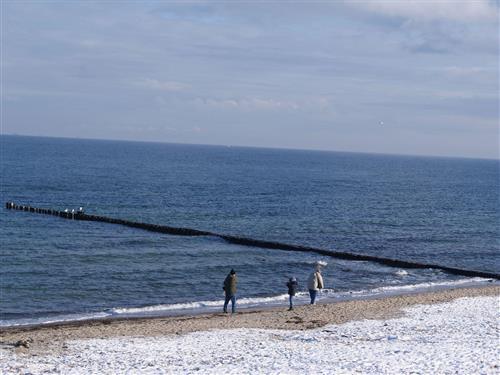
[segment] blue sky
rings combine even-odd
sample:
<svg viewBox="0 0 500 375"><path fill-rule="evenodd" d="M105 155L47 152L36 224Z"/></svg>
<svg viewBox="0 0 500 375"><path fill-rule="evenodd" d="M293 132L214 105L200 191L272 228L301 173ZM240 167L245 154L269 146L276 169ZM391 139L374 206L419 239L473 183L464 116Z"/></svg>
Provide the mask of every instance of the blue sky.
<svg viewBox="0 0 500 375"><path fill-rule="evenodd" d="M273 2L43 1L18 1L2 0L2 134L13 134L312 149L429 155L499 158L498 102L499 98L498 47L498 1L483 0L469 1L389 1Z"/></svg>

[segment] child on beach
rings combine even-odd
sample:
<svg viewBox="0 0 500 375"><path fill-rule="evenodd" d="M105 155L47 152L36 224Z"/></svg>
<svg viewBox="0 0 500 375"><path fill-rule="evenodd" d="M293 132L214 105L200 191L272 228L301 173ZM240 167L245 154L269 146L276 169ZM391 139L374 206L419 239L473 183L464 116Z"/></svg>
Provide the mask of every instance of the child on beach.
<svg viewBox="0 0 500 375"><path fill-rule="evenodd" d="M297 291L298 287L298 283L295 277L291 277L287 283L286 286L288 287L289 301L289 310L293 310L293 298L295 295Z"/></svg>

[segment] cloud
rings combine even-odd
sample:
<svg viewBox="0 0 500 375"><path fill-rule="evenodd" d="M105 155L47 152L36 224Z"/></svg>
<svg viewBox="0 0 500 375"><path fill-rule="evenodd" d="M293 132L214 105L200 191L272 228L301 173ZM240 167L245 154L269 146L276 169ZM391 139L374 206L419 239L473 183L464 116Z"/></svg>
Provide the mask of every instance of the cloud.
<svg viewBox="0 0 500 375"><path fill-rule="evenodd" d="M98 40L92 39L82 39L79 44L82 47L91 49L92 48L102 47L102 42Z"/></svg>
<svg viewBox="0 0 500 375"><path fill-rule="evenodd" d="M271 99L252 98L234 99L236 98L224 99L202 98L194 99L196 104L203 106L221 109L242 109L273 110L280 109L293 110L299 108L298 104L292 101L287 101Z"/></svg>
<svg viewBox="0 0 500 375"><path fill-rule="evenodd" d="M473 93L468 91L449 91L443 90L445 91L434 91L433 96L439 99L473 99L477 96Z"/></svg>
<svg viewBox="0 0 500 375"><path fill-rule="evenodd" d="M136 85L146 88L154 90L167 91L183 91L189 89L190 87L189 85L184 83L173 81L162 81L155 79L148 79L150 78L136 82Z"/></svg>
<svg viewBox="0 0 500 375"><path fill-rule="evenodd" d="M398 17L410 19L431 20L443 19L450 20L468 22L472 20L479 21L496 21L498 16L498 8L492 1L486 0L462 1L464 0L430 0L426 1L422 0L408 0L404 1L392 0L373 0L369 1L361 0L353 0L346 3L359 9L391 17Z"/></svg>
<svg viewBox="0 0 500 375"><path fill-rule="evenodd" d="M400 30L404 36L403 46L409 50L416 53L443 54L457 49L464 41L464 33L463 29L447 22L425 21L411 19L406 21L401 25Z"/></svg>
<svg viewBox="0 0 500 375"><path fill-rule="evenodd" d="M210 98L195 98L193 103L199 107L207 107L217 109L257 110L260 111L294 111L311 110L320 111L331 110L332 104L330 99L326 97L303 98L299 100L280 99L252 97L248 98L228 98L224 99Z"/></svg>
<svg viewBox="0 0 500 375"><path fill-rule="evenodd" d="M475 76L489 73L493 73L494 71L493 69L489 69L485 67L474 66L472 67L449 66L442 69L447 74L453 76Z"/></svg>

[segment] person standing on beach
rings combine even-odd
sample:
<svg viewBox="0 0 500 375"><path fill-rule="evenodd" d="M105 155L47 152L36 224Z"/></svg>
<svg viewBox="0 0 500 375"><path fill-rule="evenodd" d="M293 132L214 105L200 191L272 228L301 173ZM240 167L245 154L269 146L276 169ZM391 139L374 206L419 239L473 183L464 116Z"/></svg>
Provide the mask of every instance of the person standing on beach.
<svg viewBox="0 0 500 375"><path fill-rule="evenodd" d="M316 263L314 272L309 276L308 281L308 287L310 296L311 304L314 304L315 302L318 291L324 287L323 280L321 273L321 263L317 262L319 263Z"/></svg>
<svg viewBox="0 0 500 375"><path fill-rule="evenodd" d="M224 313L227 313L227 308L229 301L231 301L232 313L235 313L236 304L237 278L235 270L231 269L230 273L227 276L224 281L223 289L225 293L225 300L223 310Z"/></svg>
<svg viewBox="0 0 500 375"><path fill-rule="evenodd" d="M289 301L289 310L293 310L293 298L295 295L297 291L298 287L298 283L295 277L291 277L287 283L286 286L288 287Z"/></svg>

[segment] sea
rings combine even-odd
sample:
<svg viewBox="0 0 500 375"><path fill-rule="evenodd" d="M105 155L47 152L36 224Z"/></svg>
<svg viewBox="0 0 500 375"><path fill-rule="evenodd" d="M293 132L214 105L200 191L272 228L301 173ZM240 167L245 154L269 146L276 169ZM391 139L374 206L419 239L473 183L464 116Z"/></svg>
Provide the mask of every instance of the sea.
<svg viewBox="0 0 500 375"><path fill-rule="evenodd" d="M1 135L0 140L1 207L0 212L0 327L43 324L101 318L140 317L221 311L223 279L232 268L239 275L237 308L261 308L287 305L286 282L291 276L298 279L300 292L296 303L307 303L306 280L316 261L326 262L323 272L325 286L319 301L336 301L459 286L479 285L499 281L451 275L437 269L401 269L369 262L340 260L308 252L292 252L235 245L211 236L189 237L155 233L106 223L69 220L57 217L5 209L6 201L43 208L78 210L81 206L86 213L148 223L188 228L271 241L491 272L500 272L499 160L412 156L238 147L14 136Z"/></svg>

